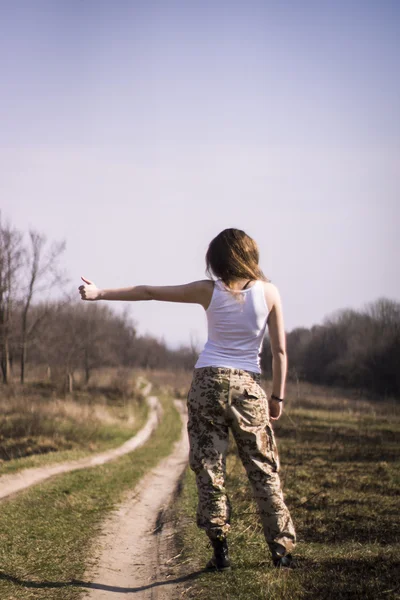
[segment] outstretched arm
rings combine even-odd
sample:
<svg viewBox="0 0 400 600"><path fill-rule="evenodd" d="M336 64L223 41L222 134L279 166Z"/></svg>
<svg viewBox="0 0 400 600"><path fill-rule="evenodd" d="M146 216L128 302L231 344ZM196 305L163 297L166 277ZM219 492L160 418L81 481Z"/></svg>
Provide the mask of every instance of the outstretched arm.
<svg viewBox="0 0 400 600"><path fill-rule="evenodd" d="M100 289L91 281L83 277L82 278L86 285L80 285L79 290L82 300L94 301L99 300L141 301L150 300L157 300L162 301L201 304L206 309L210 301L212 292L212 282L208 280L197 281L182 285L170 286L151 286L143 285L125 288L105 289Z"/></svg>

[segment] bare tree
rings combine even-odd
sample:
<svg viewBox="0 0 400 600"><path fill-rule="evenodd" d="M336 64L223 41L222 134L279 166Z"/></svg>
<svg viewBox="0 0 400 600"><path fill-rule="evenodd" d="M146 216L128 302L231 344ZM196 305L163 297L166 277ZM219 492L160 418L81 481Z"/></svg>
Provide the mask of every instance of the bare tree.
<svg viewBox="0 0 400 600"><path fill-rule="evenodd" d="M21 317L21 343L20 366L20 377L21 383L24 383L25 375L25 367L28 342L34 335L39 325L48 314L50 307L49 303L42 304L42 310L36 313L34 319L29 322L29 315L34 294L43 291L44 287L50 287L56 283L61 277L59 266L59 259L65 248L65 242L54 242L46 250L46 237L34 231L29 231L30 247L27 253L28 259L27 267L28 271L27 279L28 283L23 301Z"/></svg>
<svg viewBox="0 0 400 600"><path fill-rule="evenodd" d="M0 360L3 380L4 384L9 382L10 374L10 347L11 325L12 311L16 300L18 280L18 276L22 266L24 253L22 243L22 234L8 224L3 224L0 213Z"/></svg>

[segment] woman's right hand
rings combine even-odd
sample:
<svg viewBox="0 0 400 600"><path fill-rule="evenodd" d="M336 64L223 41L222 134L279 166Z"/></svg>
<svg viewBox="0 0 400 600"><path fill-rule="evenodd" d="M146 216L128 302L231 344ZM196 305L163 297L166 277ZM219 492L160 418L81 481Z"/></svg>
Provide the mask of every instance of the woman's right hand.
<svg viewBox="0 0 400 600"><path fill-rule="evenodd" d="M95 284L91 281L83 277L80 278L85 282L86 285L82 285L78 287L82 300L93 301L100 299L100 291Z"/></svg>
<svg viewBox="0 0 400 600"><path fill-rule="evenodd" d="M282 413L282 402L279 402L269 397L268 399L269 411L270 419L274 420L278 420L280 417Z"/></svg>

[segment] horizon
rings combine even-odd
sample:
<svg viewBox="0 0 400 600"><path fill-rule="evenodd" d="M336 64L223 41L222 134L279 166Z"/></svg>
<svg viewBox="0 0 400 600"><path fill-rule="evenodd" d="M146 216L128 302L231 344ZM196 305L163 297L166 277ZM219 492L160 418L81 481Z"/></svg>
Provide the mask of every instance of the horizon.
<svg viewBox="0 0 400 600"><path fill-rule="evenodd" d="M48 0L3 2L0 46L3 63L0 103L2 215L25 234L31 228L46 234L50 242L65 239L68 245L61 261L71 280L68 289L79 288L81 274L102 287L123 287L136 284L173 285L204 278L206 248L213 237L228 226L243 229L260 245L260 266L281 292L286 330L317 325L338 310L360 309L381 297L400 300L399 257L400 82L398 78L400 50L400 5L390 0L375 4L339 0L334 6L306 0L301 6L261 2L190 5L178 0L165 5L154 0L145 3L120 0L113 2L74 1L56 5ZM140 334L165 339L170 347L206 342L206 316L200 307L142 302L128 308ZM127 304L115 303L118 311Z"/></svg>

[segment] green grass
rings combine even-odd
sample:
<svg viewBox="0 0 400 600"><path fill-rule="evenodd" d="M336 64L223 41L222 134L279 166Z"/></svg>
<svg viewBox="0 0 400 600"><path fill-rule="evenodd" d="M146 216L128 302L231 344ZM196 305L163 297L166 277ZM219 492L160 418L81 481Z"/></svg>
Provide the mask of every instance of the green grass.
<svg viewBox="0 0 400 600"><path fill-rule="evenodd" d="M222 600L242 599L296 600L303 599L368 600L400 598L399 523L399 446L400 420L395 411L384 413L381 406L375 405L371 414L313 408L309 410L302 408L288 410L274 426L282 464L281 473L286 501L291 511L298 537L296 553L301 567L295 571L278 572L272 566L246 476L232 443L227 462L227 485L233 508L230 550L233 566L229 573L204 573L191 580L184 597L200 600L212 597ZM197 498L193 473L187 472L175 516L177 528L177 547L182 553L178 562L178 572L187 575L202 569L212 553L205 534L196 528L195 517Z"/></svg>
<svg viewBox="0 0 400 600"><path fill-rule="evenodd" d="M82 458L91 454L95 454L121 445L138 432L146 421L148 414L148 405L144 402L135 406L135 419L132 425L128 425L123 422L110 424L99 423L79 424L71 424L75 429L74 433L76 440L71 449L62 450L56 441L60 440L56 436L54 450L50 451L40 452L40 436L36 436L34 440L34 447L39 452L29 456L25 456L6 461L0 462L0 476L16 472L26 468L40 467Z"/></svg>
<svg viewBox="0 0 400 600"><path fill-rule="evenodd" d="M0 516L0 600L75 600L83 595L84 591L79 582L84 576L85 568L91 556L93 539L99 534L104 517L122 497L123 492L133 487L146 472L171 452L174 441L178 439L181 429L181 420L171 401L166 398L161 398L164 408L164 416L157 430L143 447L114 461L99 467L69 473L29 489L3 504Z"/></svg>

